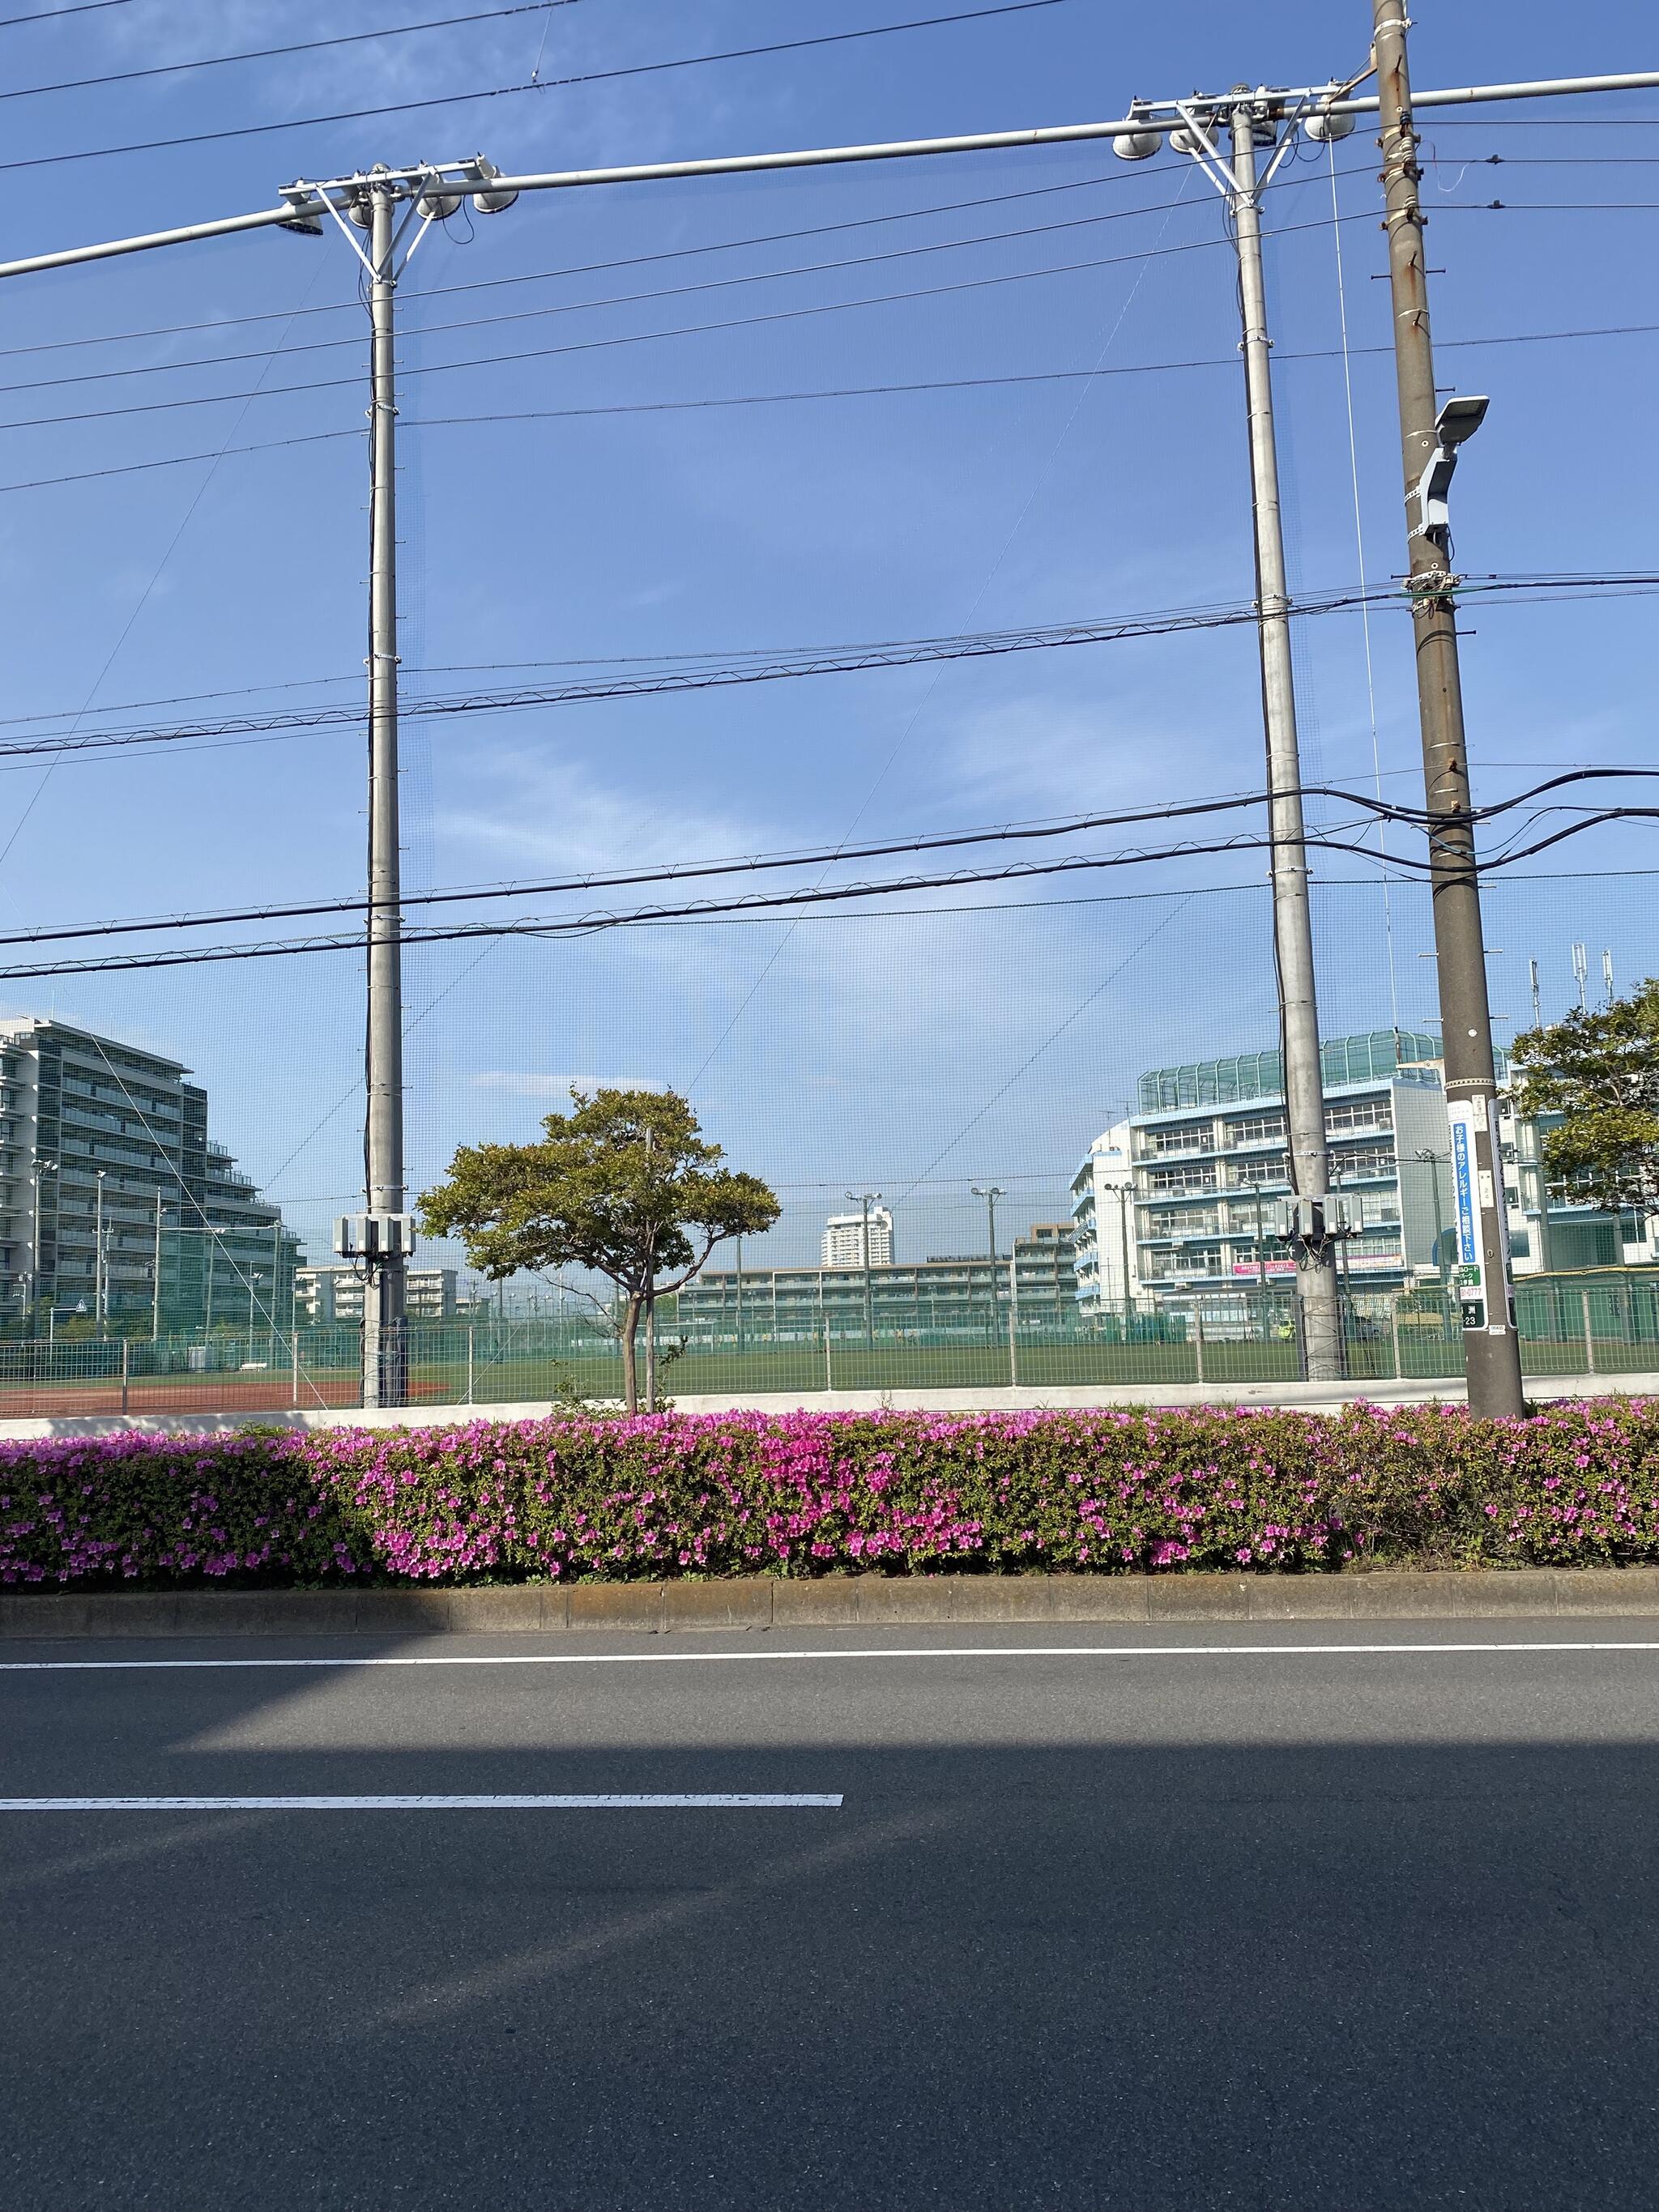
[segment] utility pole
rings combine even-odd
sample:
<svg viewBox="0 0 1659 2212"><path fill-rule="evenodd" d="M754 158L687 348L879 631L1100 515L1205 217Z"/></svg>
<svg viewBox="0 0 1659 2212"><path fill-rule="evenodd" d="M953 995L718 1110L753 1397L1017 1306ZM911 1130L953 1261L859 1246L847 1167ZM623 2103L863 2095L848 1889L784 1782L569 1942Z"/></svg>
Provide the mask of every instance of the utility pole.
<svg viewBox="0 0 1659 2212"><path fill-rule="evenodd" d="M1432 477L1449 460L1440 432L1429 318L1422 215L1402 0L1373 0L1376 67L1410 560L1408 581L1418 677L1446 1088L1462 1279L1460 1294L1469 1407L1477 1416L1519 1418L1524 1404L1510 1259L1490 1013L1456 639L1455 579L1450 571L1449 527L1430 514Z"/></svg>
<svg viewBox="0 0 1659 2212"><path fill-rule="evenodd" d="M365 1164L365 1198L370 1216L404 1216L397 586L394 192L391 184L371 181L366 197L369 238L371 334L368 883ZM368 1255L364 1294L362 1398L365 1407L401 1406L407 1399L406 1255L395 1237L395 1247ZM361 224L361 201L350 211Z"/></svg>
<svg viewBox="0 0 1659 2212"><path fill-rule="evenodd" d="M1328 1167L1297 730L1262 258L1256 147L1274 143L1275 129L1250 100L1241 100L1231 109L1232 209L1238 263L1252 486L1262 698L1266 739L1273 923L1291 1188L1297 1203L1293 1237L1306 1376L1317 1382L1339 1379L1344 1369L1334 1253L1328 1231Z"/></svg>
<svg viewBox="0 0 1659 2212"><path fill-rule="evenodd" d="M873 1346L873 1306L872 1264L870 1238L870 1211L872 1205L881 1203L882 1194L878 1192L849 1193L845 1194L849 1202L860 1205L861 1211L861 1247L866 1344Z"/></svg>

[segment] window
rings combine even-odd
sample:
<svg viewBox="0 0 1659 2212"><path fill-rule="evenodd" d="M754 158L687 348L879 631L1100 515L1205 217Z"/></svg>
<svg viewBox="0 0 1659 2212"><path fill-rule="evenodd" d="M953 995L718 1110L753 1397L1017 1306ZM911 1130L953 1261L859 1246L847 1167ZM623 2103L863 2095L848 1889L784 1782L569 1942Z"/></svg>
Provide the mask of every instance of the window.
<svg viewBox="0 0 1659 2212"><path fill-rule="evenodd" d="M1285 1139L1287 1126L1283 1115L1259 1115L1243 1119L1227 1125L1227 1142L1229 1147Z"/></svg>
<svg viewBox="0 0 1659 2212"><path fill-rule="evenodd" d="M1283 1152L1262 1155L1232 1164L1230 1170L1230 1182L1231 1188L1246 1188L1283 1182L1288 1179L1288 1156Z"/></svg>
<svg viewBox="0 0 1659 2212"><path fill-rule="evenodd" d="M1363 1128L1389 1129L1393 1127L1391 1104L1385 1100L1342 1102L1326 1108L1325 1124L1328 1133L1350 1129Z"/></svg>
<svg viewBox="0 0 1659 2212"><path fill-rule="evenodd" d="M1143 1133L1143 1157L1175 1152L1195 1152L1209 1149L1212 1140L1212 1125L1206 1123L1169 1129L1151 1130Z"/></svg>
<svg viewBox="0 0 1659 2212"><path fill-rule="evenodd" d="M1395 1175L1395 1159L1392 1146L1361 1146L1334 1155L1331 1163L1333 1178L1345 1180Z"/></svg>
<svg viewBox="0 0 1659 2212"><path fill-rule="evenodd" d="M1209 1165L1149 1170L1146 1179L1147 1188L1153 1194L1163 1194L1212 1190L1217 1187L1215 1169Z"/></svg>

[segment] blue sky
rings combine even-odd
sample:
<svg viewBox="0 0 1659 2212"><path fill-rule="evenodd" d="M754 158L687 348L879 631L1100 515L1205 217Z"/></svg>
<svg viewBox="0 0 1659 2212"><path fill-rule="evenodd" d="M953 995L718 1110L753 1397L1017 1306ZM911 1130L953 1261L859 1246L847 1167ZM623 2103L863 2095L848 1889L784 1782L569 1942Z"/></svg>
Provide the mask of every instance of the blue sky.
<svg viewBox="0 0 1659 2212"><path fill-rule="evenodd" d="M1231 269L1212 189L1171 156L1129 168L1091 147L541 197L424 244L405 283L401 507L408 691L452 690L447 669L820 644L1037 623L1249 598L1250 553ZM902 919L840 917L415 950L409 959L411 1179L430 1180L459 1140L528 1135L571 1077L665 1080L689 1089L711 1131L790 1200L775 1254L797 1258L849 1182L901 1199L901 1249L955 1249L974 1234L967 1185L994 1176L1040 1218L1146 1065L1262 1043L1274 1026L1256 855L915 899ZM556 9L289 58L5 102L9 255L264 206L290 178L484 149L502 167L546 168L1015 127L1120 112L1130 95L1347 75L1364 52L1364 0L1128 11L1079 0L976 23L106 160L58 155L521 82L572 76L947 10L864 0L584 0ZM11 716L262 686L254 705L353 697L363 656L362 323L344 243L268 233L19 281L5 289L3 420L104 416L0 432L5 485L191 454L225 458L4 493L0 513ZM411 887L805 847L1251 789L1261 771L1253 641L1237 629L975 663L408 726L404 804ZM1494 402L1455 489L1459 556L1469 574L1629 570L1654 557L1653 334L1502 346L1451 343L1653 322L1659 95L1491 110L1427 128L1440 375ZM0 790L0 913L13 926L353 891L363 865L362 734L337 727L289 739L9 771ZM1368 575L1401 563L1395 414L1382 258L1369 132L1337 149L1338 231L1324 156L1301 161L1273 194L1269 259L1292 577L1308 592L1356 578L1355 471ZM7 1007L57 1012L177 1053L210 1085L217 1131L320 1247L358 1182L361 967L340 956L3 988ZM1472 615L1464 679L1483 795L1518 788L1532 766L1651 758L1650 607L1630 597ZM1635 824L1562 849L1552 879L1492 892L1495 1004L1523 1022L1527 957L1544 962L1547 1012L1571 995L1570 940L1611 948L1621 981L1655 965L1643 865L1649 840ZM1417 715L1403 626L1387 612L1365 635L1352 617L1307 623L1297 641L1307 775L1415 793ZM0 91L298 40L313 19L255 0L127 3L0 34ZM1489 9L1424 0L1413 40L1419 86L1636 68L1652 61L1650 11L1620 4ZM1418 1023L1434 1008L1421 898L1334 886L1319 899L1326 1030ZM657 412L655 404L1098 368L1091 380ZM463 11L439 0L342 0L323 27L342 33ZM1351 451L1335 250L1340 234L1355 428Z"/></svg>

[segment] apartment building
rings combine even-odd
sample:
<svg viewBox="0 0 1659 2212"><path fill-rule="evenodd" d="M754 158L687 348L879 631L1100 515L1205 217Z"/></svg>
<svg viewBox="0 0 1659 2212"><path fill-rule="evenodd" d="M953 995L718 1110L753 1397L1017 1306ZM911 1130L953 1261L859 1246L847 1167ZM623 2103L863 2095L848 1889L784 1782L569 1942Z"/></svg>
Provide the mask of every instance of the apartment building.
<svg viewBox="0 0 1659 2212"><path fill-rule="evenodd" d="M363 1279L347 1265L303 1267L296 1273L295 1291L301 1325L361 1325L363 1311ZM457 1275L453 1268L410 1269L406 1275L406 1313L410 1321L416 1322L447 1322L457 1318Z"/></svg>
<svg viewBox="0 0 1659 2212"><path fill-rule="evenodd" d="M827 1219L822 1240L822 1264L826 1267L863 1267L866 1258L871 1265L888 1266L893 1262L893 1217L890 1208L872 1206L868 1216L868 1255L864 1249L866 1226L863 1212L833 1215Z"/></svg>
<svg viewBox="0 0 1659 2212"><path fill-rule="evenodd" d="M83 1318L119 1328L143 1315L166 1332L241 1326L289 1328L299 1240L226 1148L209 1137L209 1097L180 1062L53 1018L29 1018L0 1025L0 1299L11 1322L46 1331L49 1318Z"/></svg>

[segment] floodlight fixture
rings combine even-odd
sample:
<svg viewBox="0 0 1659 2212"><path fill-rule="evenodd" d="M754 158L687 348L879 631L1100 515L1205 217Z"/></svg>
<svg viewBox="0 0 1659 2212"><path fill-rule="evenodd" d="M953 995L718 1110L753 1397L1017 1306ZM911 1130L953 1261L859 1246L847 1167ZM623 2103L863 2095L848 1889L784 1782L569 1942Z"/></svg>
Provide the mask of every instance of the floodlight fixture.
<svg viewBox="0 0 1659 2212"><path fill-rule="evenodd" d="M1449 494L1461 446L1478 430L1485 418L1490 402L1486 395L1463 395L1448 400L1437 416L1435 428L1437 442L1410 497L1413 511L1413 534L1428 538L1445 549L1450 541Z"/></svg>
<svg viewBox="0 0 1659 2212"><path fill-rule="evenodd" d="M1307 138L1316 143L1330 143L1340 141L1353 132L1356 118L1352 112L1333 112L1331 103L1352 91L1352 84L1333 79L1322 104L1304 119L1304 129Z"/></svg>
<svg viewBox="0 0 1659 2212"><path fill-rule="evenodd" d="M1440 410L1436 419L1436 433L1439 443L1443 447L1455 448L1474 435L1482 425L1491 403L1487 395L1461 395L1449 399Z"/></svg>
<svg viewBox="0 0 1659 2212"><path fill-rule="evenodd" d="M1141 126L1141 118L1149 113L1146 104L1138 98L1130 102L1128 118L1131 127L1114 137L1110 142L1113 153L1122 161L1137 161L1150 158L1158 153L1163 143L1163 134L1158 130Z"/></svg>
<svg viewBox="0 0 1659 2212"><path fill-rule="evenodd" d="M472 206L478 214L491 214L504 211L514 204L518 196L517 190L496 191L488 189L501 172L481 154L464 166L463 173L468 184L479 188L473 191Z"/></svg>

